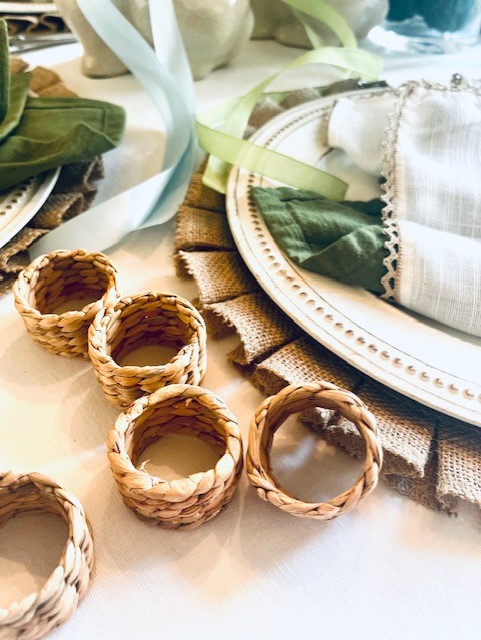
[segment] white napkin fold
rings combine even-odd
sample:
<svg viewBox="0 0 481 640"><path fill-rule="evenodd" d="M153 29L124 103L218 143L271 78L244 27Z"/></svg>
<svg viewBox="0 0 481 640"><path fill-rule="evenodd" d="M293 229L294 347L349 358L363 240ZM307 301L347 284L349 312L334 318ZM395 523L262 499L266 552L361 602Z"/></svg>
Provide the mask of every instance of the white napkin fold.
<svg viewBox="0 0 481 640"><path fill-rule="evenodd" d="M330 147L343 149L356 165L371 175L380 176L382 169L383 148L382 143L386 129L390 123L389 114L395 109L395 92L387 91L381 94L365 98L360 96L355 99L343 98L337 100L331 113L328 126L328 143Z"/></svg>

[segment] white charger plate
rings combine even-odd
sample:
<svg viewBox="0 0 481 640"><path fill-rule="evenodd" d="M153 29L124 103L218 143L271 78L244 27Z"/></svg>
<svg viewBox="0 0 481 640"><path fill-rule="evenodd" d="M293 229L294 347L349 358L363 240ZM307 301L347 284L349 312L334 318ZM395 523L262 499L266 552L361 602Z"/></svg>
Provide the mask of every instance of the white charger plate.
<svg viewBox="0 0 481 640"><path fill-rule="evenodd" d="M0 193L0 249L33 218L45 202L52 191L58 179L60 172L60 168L56 168L45 172L27 180L6 191Z"/></svg>
<svg viewBox="0 0 481 640"><path fill-rule="evenodd" d="M348 286L302 269L288 260L273 239L261 215L249 195L252 186L279 186L279 184L234 166L230 174L227 192L227 207L229 224L241 256L260 285L276 304L313 338L359 370L400 393L441 412L481 427L481 340L455 330L392 305L364 290ZM322 126L335 97L316 100L287 111L269 122L252 137L250 141L325 169L350 184L346 199L367 200L381 193L376 179L366 174L352 164L341 151L329 151L323 144ZM360 95L359 91L343 93L343 96Z"/></svg>

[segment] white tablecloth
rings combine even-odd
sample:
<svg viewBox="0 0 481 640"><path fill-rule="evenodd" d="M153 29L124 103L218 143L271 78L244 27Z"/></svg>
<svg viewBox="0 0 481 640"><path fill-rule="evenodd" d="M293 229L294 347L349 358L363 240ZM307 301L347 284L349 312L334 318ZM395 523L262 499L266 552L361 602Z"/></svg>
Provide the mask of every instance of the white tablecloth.
<svg viewBox="0 0 481 640"><path fill-rule="evenodd" d="M294 518L258 499L244 477L235 498L224 513L194 532L164 531L141 522L123 506L112 479L105 454L105 437L118 412L104 400L88 362L50 356L30 341L8 295L0 299L0 469L45 472L65 484L83 502L93 526L97 563L90 589L73 618L50 636L53 640L153 638L360 638L383 639L479 637L480 547L481 520L478 510L464 510L457 519L434 513L381 485L354 512L327 524ZM153 174L159 165L163 146L160 122L148 100L131 77L92 81L79 75L80 46L73 45L31 54L29 60L56 68L68 86L80 94L119 102L128 109L128 129L124 145L106 156L107 176L100 187L99 202ZM53 518L41 516L13 520L0 530L0 608L38 588L56 564L64 541L64 528ZM349 485L359 468L357 463L321 443L315 435L294 423L279 432L275 449L276 470L292 491L307 499L326 498ZM108 252L120 271L125 294L154 289L175 291L191 299L196 293L194 285L176 278L172 261L173 223L134 233ZM199 106L243 92L296 54L272 43L251 43L233 65L196 84ZM225 358L236 341L231 338L208 343L209 365L203 385L220 395L238 417L246 441L249 421L262 396ZM453 57L417 58L395 57L388 59L386 77L393 82L424 76L448 81L450 73L461 70L474 77L481 77L480 48ZM305 75L320 85L325 78L318 69ZM177 455L176 468L187 463Z"/></svg>

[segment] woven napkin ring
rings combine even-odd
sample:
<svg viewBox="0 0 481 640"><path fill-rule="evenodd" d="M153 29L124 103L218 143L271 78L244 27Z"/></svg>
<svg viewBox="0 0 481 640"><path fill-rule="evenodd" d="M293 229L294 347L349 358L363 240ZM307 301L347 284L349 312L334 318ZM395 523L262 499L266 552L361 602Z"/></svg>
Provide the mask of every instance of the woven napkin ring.
<svg viewBox="0 0 481 640"><path fill-rule="evenodd" d="M118 291L117 272L107 256L101 253L88 253L81 249L71 251L60 250L39 257L20 273L13 288L15 305L23 319L28 332L34 341L49 351L62 356L79 356L88 357L88 328L98 312L104 305L113 304L120 296ZM62 313L56 312L63 304L88 298L90 302L80 310L67 311Z"/></svg>
<svg viewBox="0 0 481 640"><path fill-rule="evenodd" d="M69 529L68 540L59 563L40 591L29 595L21 601L13 604L7 609L0 609L0 638L7 638L11 640L29 639L33 640L41 637L70 618L88 587L94 564L93 544L87 520L82 506L74 496L52 479L41 474L33 473L21 475L9 472L0 474L0 525L18 514L35 512L52 513L64 519Z"/></svg>
<svg viewBox="0 0 481 640"><path fill-rule="evenodd" d="M164 528L175 529L180 528L193 529L215 516L230 500L238 483L242 467L242 442L239 428L236 420L224 403L208 390L190 385L170 385L136 401L127 412L120 415L108 436L107 445L110 467L125 504L139 515L152 520ZM175 433L194 436L211 446L221 456L213 469L169 482L160 478L152 476L141 467L136 466L139 457L144 449L167 433Z"/></svg>
<svg viewBox="0 0 481 640"><path fill-rule="evenodd" d="M204 320L195 307L188 301L174 294L151 291L147 293L121 299L114 307L101 309L89 330L89 354L102 389L110 403L124 409L130 406L134 400L169 384L182 383L197 385L202 380L206 367L206 332ZM136 348L153 344L172 347L178 352L165 364L146 366L122 366L118 363L121 358Z"/></svg>
<svg viewBox="0 0 481 640"><path fill-rule="evenodd" d="M377 483L382 461L382 449L378 438L375 418L356 395L328 383L319 383L287 386L276 395L266 399L257 410L249 430L249 442L246 462L248 478L260 497L293 515L324 520L329 520L355 507L361 498L373 490ZM319 503L305 503L281 488L271 469L269 455L275 432L290 415L309 409L314 407L319 407L336 411L354 424L365 442L366 454L363 472L353 487L327 502Z"/></svg>

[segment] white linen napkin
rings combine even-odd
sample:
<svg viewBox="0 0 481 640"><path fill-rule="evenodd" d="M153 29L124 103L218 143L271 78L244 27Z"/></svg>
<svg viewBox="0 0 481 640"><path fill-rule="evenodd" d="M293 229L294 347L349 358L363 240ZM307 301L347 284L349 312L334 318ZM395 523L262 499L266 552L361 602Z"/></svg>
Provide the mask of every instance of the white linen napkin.
<svg viewBox="0 0 481 640"><path fill-rule="evenodd" d="M381 167L386 180L384 223L390 255L386 262L387 272L382 281L386 291L385 296L410 309L457 329L481 337L481 97L479 89L466 83L459 85L459 79L450 87L424 82L409 82L394 93L351 101L349 107L342 100L334 107L328 133L331 144L342 147L352 160L367 170ZM356 115L346 120L346 114ZM362 158L364 148L368 157Z"/></svg>
<svg viewBox="0 0 481 640"><path fill-rule="evenodd" d="M337 100L331 113L328 125L328 143L330 147L343 149L355 164L371 175L380 176L382 169L383 148L382 144L386 129L390 123L389 114L395 109L395 95L393 91L387 90L381 94L368 97L357 96L355 99L341 98Z"/></svg>

